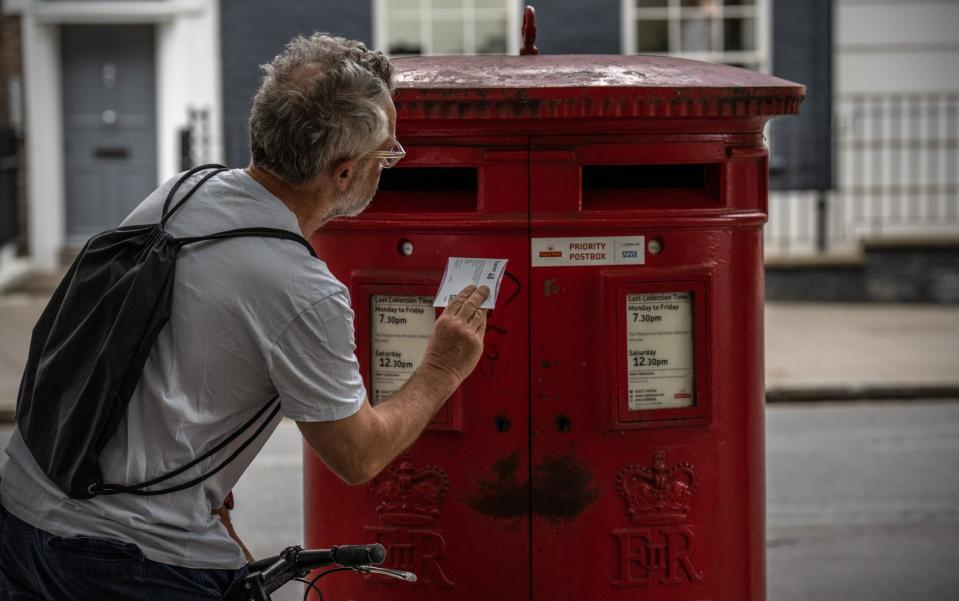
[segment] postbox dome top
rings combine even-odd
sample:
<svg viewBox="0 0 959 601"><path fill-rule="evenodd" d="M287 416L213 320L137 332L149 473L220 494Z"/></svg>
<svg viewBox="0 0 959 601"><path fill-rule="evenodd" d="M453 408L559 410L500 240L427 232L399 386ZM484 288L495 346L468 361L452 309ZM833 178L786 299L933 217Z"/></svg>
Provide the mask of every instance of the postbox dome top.
<svg viewBox="0 0 959 601"><path fill-rule="evenodd" d="M437 118L624 117L747 117L797 113L805 91L805 86L768 75L726 65L662 56L628 55L536 55L532 56L446 56L394 58L397 86L396 103L400 118Z"/></svg>

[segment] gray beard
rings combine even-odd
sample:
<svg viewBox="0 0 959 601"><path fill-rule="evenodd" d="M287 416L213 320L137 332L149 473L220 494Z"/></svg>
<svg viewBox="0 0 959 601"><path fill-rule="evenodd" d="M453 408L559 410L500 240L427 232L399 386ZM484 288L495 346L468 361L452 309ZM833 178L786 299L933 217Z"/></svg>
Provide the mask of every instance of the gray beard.
<svg viewBox="0 0 959 601"><path fill-rule="evenodd" d="M372 201L376 191L376 186L372 191L362 190L349 190L335 200L331 209L327 214L326 220L330 220L343 217L353 217L358 215L366 209Z"/></svg>

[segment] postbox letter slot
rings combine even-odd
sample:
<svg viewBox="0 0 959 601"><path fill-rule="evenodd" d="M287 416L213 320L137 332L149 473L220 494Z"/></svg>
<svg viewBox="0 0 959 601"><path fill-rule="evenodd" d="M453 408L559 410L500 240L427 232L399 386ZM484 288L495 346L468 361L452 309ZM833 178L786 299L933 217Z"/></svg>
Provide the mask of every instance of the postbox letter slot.
<svg viewBox="0 0 959 601"><path fill-rule="evenodd" d="M382 213L467 212L476 211L478 194L478 171L476 167L399 167L382 171L377 196L366 212Z"/></svg>
<svg viewBox="0 0 959 601"><path fill-rule="evenodd" d="M690 164L590 165L583 165L582 170L582 210L637 210L661 208L716 208L721 202L721 189L719 185L720 163L694 163Z"/></svg>

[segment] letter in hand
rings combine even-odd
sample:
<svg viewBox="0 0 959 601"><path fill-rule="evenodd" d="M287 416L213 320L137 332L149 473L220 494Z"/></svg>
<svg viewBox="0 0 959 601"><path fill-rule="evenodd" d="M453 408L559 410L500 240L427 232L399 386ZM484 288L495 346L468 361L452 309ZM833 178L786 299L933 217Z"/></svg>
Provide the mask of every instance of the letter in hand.
<svg viewBox="0 0 959 601"><path fill-rule="evenodd" d="M486 324L487 310L478 308L490 294L490 289L486 286L477 287L469 285L453 298L437 319L421 365L447 373L455 379L457 387L473 371L482 354Z"/></svg>

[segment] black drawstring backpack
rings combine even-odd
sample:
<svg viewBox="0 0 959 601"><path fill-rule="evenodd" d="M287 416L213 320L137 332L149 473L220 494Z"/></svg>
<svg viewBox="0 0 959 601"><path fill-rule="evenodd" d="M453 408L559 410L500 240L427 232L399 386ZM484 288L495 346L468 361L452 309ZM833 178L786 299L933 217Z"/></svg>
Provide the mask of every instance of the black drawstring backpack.
<svg viewBox="0 0 959 601"><path fill-rule="evenodd" d="M166 197L160 223L121 227L98 234L88 241L57 288L33 330L28 359L18 395L17 424L28 449L47 476L71 498L82 499L111 494L159 495L189 488L218 472L243 451L280 411L276 395L245 424L190 463L149 481L128 485L103 483L98 457L123 416L157 336L170 317L176 260L180 247L199 242L246 236L283 238L302 244L315 259L315 254L306 240L293 232L268 228L241 228L196 237L174 238L164 228L169 219L208 179L227 169L219 165L205 165L192 169L178 180ZM189 481L168 488L144 490L183 473L221 450L259 421L252 435L215 468ZM171 208L176 192L190 176L209 169L208 173Z"/></svg>

